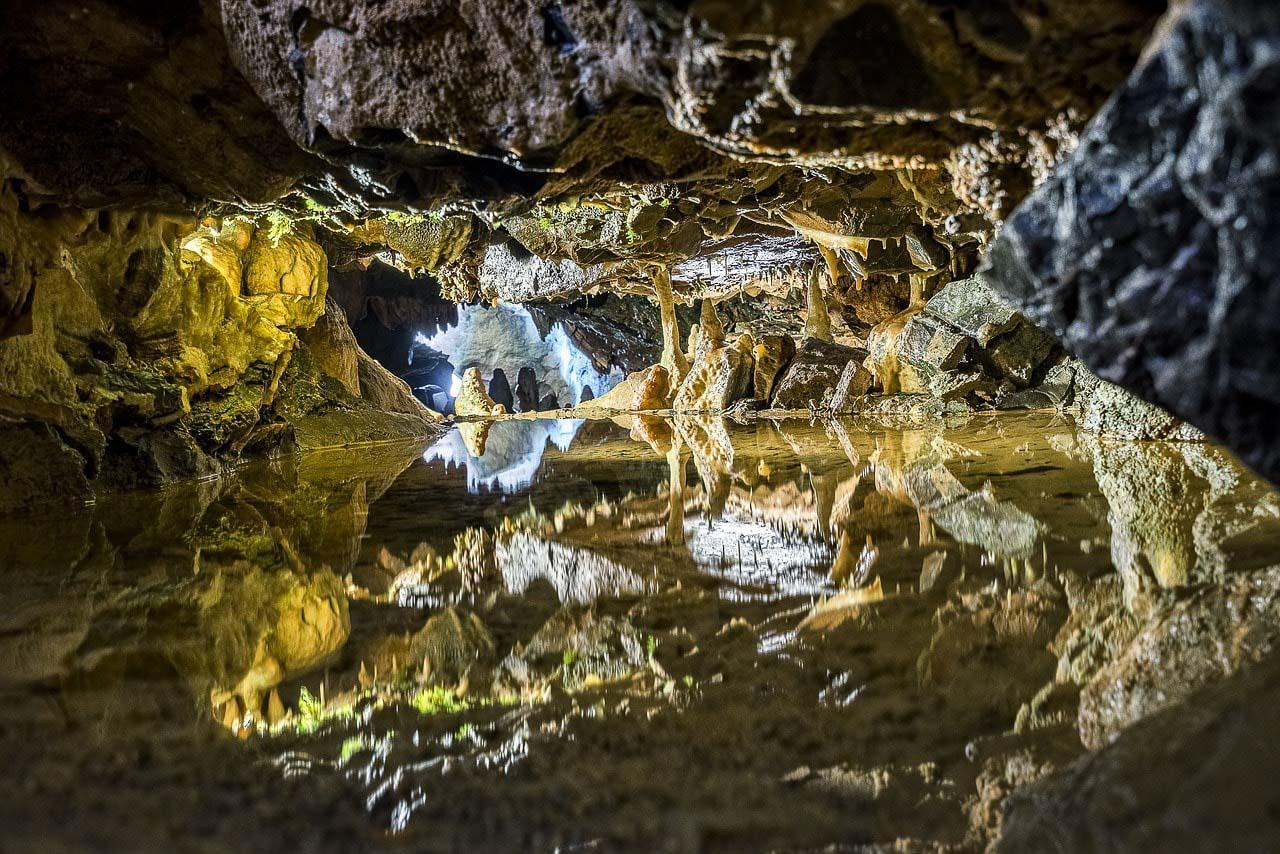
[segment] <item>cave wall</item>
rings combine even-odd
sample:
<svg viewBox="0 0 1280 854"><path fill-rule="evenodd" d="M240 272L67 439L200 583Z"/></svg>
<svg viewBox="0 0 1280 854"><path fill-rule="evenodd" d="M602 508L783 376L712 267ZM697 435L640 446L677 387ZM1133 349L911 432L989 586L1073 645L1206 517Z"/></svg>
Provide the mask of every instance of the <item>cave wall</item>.
<svg viewBox="0 0 1280 854"><path fill-rule="evenodd" d="M1071 159L1019 209L1004 228L987 261L994 284L1039 323L1052 330L1100 376L1128 388L1225 441L1261 473L1280 480L1280 450L1273 428L1280 414L1280 363L1275 344L1280 334L1280 214L1280 153L1275 106L1280 100L1280 9L1267 3L1195 0L1172 12L1135 73L1092 122Z"/></svg>

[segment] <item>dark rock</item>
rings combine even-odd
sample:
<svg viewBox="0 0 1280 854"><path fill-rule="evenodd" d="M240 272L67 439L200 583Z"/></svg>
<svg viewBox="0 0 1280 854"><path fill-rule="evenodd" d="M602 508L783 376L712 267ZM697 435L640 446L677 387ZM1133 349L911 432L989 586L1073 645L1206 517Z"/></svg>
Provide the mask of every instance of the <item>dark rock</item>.
<svg viewBox="0 0 1280 854"><path fill-rule="evenodd" d="M55 428L41 421L12 421L0 416L0 513L28 508L40 502L58 501L76 503L85 501L93 494L89 479L93 474L90 461L66 442Z"/></svg>
<svg viewBox="0 0 1280 854"><path fill-rule="evenodd" d="M1280 660L1272 656L1252 672L1230 678L1148 718L1121 734L1114 743L1039 781L1014 792L1006 803L1002 837L996 851L1180 851L1210 849L1248 851L1273 849L1277 842L1275 779L1280 776L1280 732L1274 710L1280 699Z"/></svg>
<svg viewBox="0 0 1280 854"><path fill-rule="evenodd" d="M488 386L488 393L493 402L504 406L508 412L514 411L514 397L511 386L502 368L495 368Z"/></svg>
<svg viewBox="0 0 1280 854"><path fill-rule="evenodd" d="M544 412L556 410L560 408L560 404L554 393L548 393L539 400L538 407L538 411Z"/></svg>
<svg viewBox="0 0 1280 854"><path fill-rule="evenodd" d="M1280 355L1268 344L1280 337L1280 151L1274 107L1280 88L1280 6L1241 0L1194 0L1178 6L1144 61L1092 123L1069 161L1010 219L988 258L991 284L1038 323L1054 331L1100 378L1119 384L1223 439L1264 475L1280 480L1280 446L1274 428L1280 416Z"/></svg>
<svg viewBox="0 0 1280 854"><path fill-rule="evenodd" d="M538 396L537 380L534 370L528 366L519 368L515 393L515 400L517 411L524 412L536 411L538 407Z"/></svg>
<svg viewBox="0 0 1280 854"><path fill-rule="evenodd" d="M580 396L580 403L584 403L592 400L596 397L593 391L589 386L584 386Z"/></svg>
<svg viewBox="0 0 1280 854"><path fill-rule="evenodd" d="M1000 378L1006 378L1020 386L1030 386L1040 369L1058 347L1056 339L1045 331L1023 320L1012 330L991 340L980 358L991 365L996 376Z"/></svg>
<svg viewBox="0 0 1280 854"><path fill-rule="evenodd" d="M853 361L860 367L868 355L865 350L806 337L800 344L790 364L776 383L771 404L772 408L798 410L810 409L829 410L839 382L848 364Z"/></svg>

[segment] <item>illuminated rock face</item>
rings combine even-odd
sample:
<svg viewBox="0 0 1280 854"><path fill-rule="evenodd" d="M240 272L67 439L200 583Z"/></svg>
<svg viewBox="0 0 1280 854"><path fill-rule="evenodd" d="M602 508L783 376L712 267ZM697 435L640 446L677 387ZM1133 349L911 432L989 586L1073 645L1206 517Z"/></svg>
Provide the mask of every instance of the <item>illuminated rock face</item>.
<svg viewBox="0 0 1280 854"><path fill-rule="evenodd" d="M0 252L23 275L26 289L39 294L0 341L0 380L5 432L13 438L0 444L0 466L14 486L0 497L0 507L10 509L43 499L86 497L93 489L148 484L213 473L247 448L276 448L292 433L301 448L431 432L431 417L360 351L341 317L334 314L308 338L301 334L325 313L329 262L309 229L233 216L199 225L189 218L126 211L89 213L63 207L36 219L22 211L29 201L20 188L8 182L0 192L0 218L6 222ZM68 486L64 490L40 472L47 469Z"/></svg>
<svg viewBox="0 0 1280 854"><path fill-rule="evenodd" d="M458 324L429 336L420 336L420 343L448 356L457 376L472 366L477 369L487 394L496 369L501 369L508 381L526 367L532 370L541 395L551 394L563 403L573 404L578 402L587 388L597 399L624 378L620 370L600 371L571 339L562 324L556 323L545 334L540 331L530 312L523 307L502 305L497 307L464 306L459 309Z"/></svg>

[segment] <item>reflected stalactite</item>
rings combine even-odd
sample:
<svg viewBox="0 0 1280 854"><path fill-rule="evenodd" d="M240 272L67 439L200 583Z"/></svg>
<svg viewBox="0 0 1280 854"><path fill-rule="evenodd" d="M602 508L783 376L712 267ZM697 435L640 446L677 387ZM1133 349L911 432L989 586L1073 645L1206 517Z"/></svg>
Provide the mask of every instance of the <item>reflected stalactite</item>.
<svg viewBox="0 0 1280 854"><path fill-rule="evenodd" d="M705 495L707 515L711 518L718 518L723 512L732 484L732 475L735 449L723 419L718 417L679 416L675 422L684 444L690 451Z"/></svg>
<svg viewBox="0 0 1280 854"><path fill-rule="evenodd" d="M1275 578L1253 567L1220 596L1212 574L1242 553L1262 560L1280 547L1280 503L1211 450L1082 440L1066 423L1019 417L901 428L865 421L733 424L722 419L620 415L593 422L525 420L470 422L430 449L361 473L362 454L336 452L323 464L281 468L231 487L206 483L151 503L127 522L102 518L72 538L60 573L83 606L13 610L17 640L0 637L0 676L60 690L73 717L137 739L131 720L171 729L177 720L232 730L293 775L333 775L362 794L375 823L405 831L438 826L447 807L417 793L461 780L470 797L497 798L519 764L577 769L637 737L636 722L686 716L690 726L649 726L644 737L661 739L664 769L690 749L723 780L721 757L754 742L773 780L816 754L802 743L753 739L761 726L787 728L801 714L835 741L854 741L876 726L884 765L841 760L833 776L872 775L887 794L876 803L911 826L926 798L961 839L970 816L953 780L901 779L924 756L1024 748L1051 731L1101 741L1158 706L1162 680L1139 671L1158 649L1157 673L1187 674L1192 688L1256 660L1272 641ZM1144 591L1176 577L1160 571L1162 555L1183 555L1195 586L1165 590L1139 610L1125 607L1107 538L1148 577ZM10 535L0 552L51 591L50 572ZM1183 637L1231 649L1222 667ZM23 648L41 659L24 670L4 664ZM480 426L489 430L479 457L464 433ZM499 486L508 494L477 500L476 490ZM56 625L60 638L24 638ZM904 726L882 730L887 708ZM820 760L804 779L827 779ZM440 461L468 468L465 482ZM444 764L466 773L441 778ZM787 703L760 702L782 691ZM187 716L171 713L175 694Z"/></svg>

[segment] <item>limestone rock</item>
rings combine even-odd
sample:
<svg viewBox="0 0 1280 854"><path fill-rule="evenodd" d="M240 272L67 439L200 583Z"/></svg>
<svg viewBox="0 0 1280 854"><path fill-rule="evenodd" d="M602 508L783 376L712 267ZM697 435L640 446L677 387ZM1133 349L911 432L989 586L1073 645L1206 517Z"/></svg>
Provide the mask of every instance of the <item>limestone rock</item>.
<svg viewBox="0 0 1280 854"><path fill-rule="evenodd" d="M610 391L591 401L591 408L630 412L665 409L671 405L670 378L666 368L661 365L654 365L642 371L632 373Z"/></svg>
<svg viewBox="0 0 1280 854"><path fill-rule="evenodd" d="M361 390L357 354L360 348L346 320L345 312L331 299L326 299L324 313L311 328L305 331L301 336L321 371L339 381L352 396L360 396Z"/></svg>
<svg viewBox="0 0 1280 854"><path fill-rule="evenodd" d="M1076 405L1080 406L1084 414L1082 425L1085 430L1105 436L1135 440L1160 439L1191 441L1201 441L1205 438L1201 432L1162 409L1138 398L1118 385L1098 380L1088 391L1077 396Z"/></svg>
<svg viewBox="0 0 1280 854"><path fill-rule="evenodd" d="M360 397L380 411L409 415L436 422L440 416L420 402L406 382L392 373L379 362L360 350L357 355Z"/></svg>
<svg viewBox="0 0 1280 854"><path fill-rule="evenodd" d="M845 414L852 412L857 404L869 391L874 381L874 377L861 363L852 360L847 363L836 384L831 399L831 412Z"/></svg>
<svg viewBox="0 0 1280 854"><path fill-rule="evenodd" d="M945 286L928 301L928 311L935 316L944 319L962 333L975 340L979 346L985 348L993 338L1011 330L1021 323L1017 310L993 291L984 275L953 281Z"/></svg>
<svg viewBox="0 0 1280 854"><path fill-rule="evenodd" d="M729 345L707 351L696 361L674 397L671 408L684 412L717 412L725 410L749 391L752 379L752 351L754 343L750 335L742 334Z"/></svg>
<svg viewBox="0 0 1280 854"><path fill-rule="evenodd" d="M777 381L771 402L772 408L799 410L807 409L830 410L840 380L849 362L855 362L860 366L866 359L868 351L806 337L800 344L793 360ZM857 380L857 372L851 378Z"/></svg>
<svg viewBox="0 0 1280 854"><path fill-rule="evenodd" d="M314 242L300 235L288 234L273 238L263 228L254 232L245 263L244 280L248 302L261 316L280 327L293 328L311 326L323 313L328 283L328 264L323 250Z"/></svg>
<svg viewBox="0 0 1280 854"><path fill-rule="evenodd" d="M898 358L919 370L931 374L957 368L966 354L969 342L967 337L952 330L928 314L922 313L911 317L906 321L897 344Z"/></svg>
<svg viewBox="0 0 1280 854"><path fill-rule="evenodd" d="M1280 567L1228 577L1221 586L1208 587L1163 605L1149 620L1121 657L1099 670L1080 695L1079 725L1082 742L1091 749L1098 749L1140 720L1187 699L1203 687L1227 677L1272 655L1280 635Z"/></svg>
<svg viewBox="0 0 1280 854"><path fill-rule="evenodd" d="M1074 153L1009 220L987 258L991 285L1039 324L1059 335L1067 348L1101 376L1226 440L1245 460L1274 481L1280 477L1280 447L1274 427L1280 417L1280 362L1271 344L1280 334L1276 236L1280 217L1273 202L1280 187L1280 140L1270 119L1275 90L1269 83L1280 69L1280 12L1274 4L1191 0L1175 5L1130 79L1091 122ZM1255 140L1243 150L1236 145L1239 139Z"/></svg>
<svg viewBox="0 0 1280 854"><path fill-rule="evenodd" d="M1249 671L1203 689L1185 701L1159 711L1120 734L1113 743L1009 795L998 851L1087 850L1182 850L1198 847L1199 838L1188 829L1213 828L1212 845L1229 850L1265 850L1275 846L1274 781L1280 773L1280 755L1271 747L1278 738L1275 709L1280 700L1280 661L1271 655Z"/></svg>

